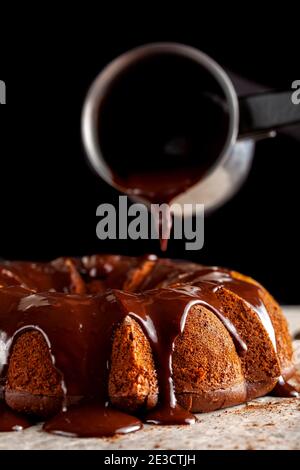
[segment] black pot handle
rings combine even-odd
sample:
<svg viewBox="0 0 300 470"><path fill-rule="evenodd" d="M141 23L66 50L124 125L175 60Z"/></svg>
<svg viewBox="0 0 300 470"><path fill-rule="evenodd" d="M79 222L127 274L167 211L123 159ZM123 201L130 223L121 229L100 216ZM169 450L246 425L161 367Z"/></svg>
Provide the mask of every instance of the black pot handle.
<svg viewBox="0 0 300 470"><path fill-rule="evenodd" d="M239 137L249 136L253 136L283 127L296 124L300 124L300 105L292 103L292 96L293 90L288 91L263 93L239 98L240 118Z"/></svg>

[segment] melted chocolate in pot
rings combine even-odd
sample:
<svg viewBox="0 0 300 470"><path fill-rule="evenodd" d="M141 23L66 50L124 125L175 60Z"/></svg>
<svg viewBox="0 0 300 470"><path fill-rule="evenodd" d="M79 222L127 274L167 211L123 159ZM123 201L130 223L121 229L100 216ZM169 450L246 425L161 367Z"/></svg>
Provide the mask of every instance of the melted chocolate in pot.
<svg viewBox="0 0 300 470"><path fill-rule="evenodd" d="M225 96L221 87L208 71L189 59L172 53L153 56L131 65L112 83L100 108L98 117L99 139L103 161L107 168L108 178L124 192L130 196L154 204L170 203L175 197L184 192L203 178L215 163L221 154L227 139L230 119ZM160 234L162 251L166 249L172 225L171 214L164 214L169 232L165 234L165 238Z"/></svg>

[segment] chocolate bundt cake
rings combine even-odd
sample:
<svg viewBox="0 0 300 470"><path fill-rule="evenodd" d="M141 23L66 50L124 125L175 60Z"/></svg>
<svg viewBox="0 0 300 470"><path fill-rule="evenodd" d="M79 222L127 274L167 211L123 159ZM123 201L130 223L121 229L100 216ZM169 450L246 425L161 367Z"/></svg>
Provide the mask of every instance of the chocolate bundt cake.
<svg viewBox="0 0 300 470"><path fill-rule="evenodd" d="M148 423L167 424L192 423L195 419L191 413L209 411L241 403L266 394L275 389L290 395L297 394L285 382L293 375L292 346L286 322L279 306L267 291L253 279L225 269L166 259L159 259L153 255L137 258L109 255L97 255L80 259L61 258L49 263L5 262L0 263L0 384L3 399L0 409L0 430L18 429L26 426L25 415L46 419L44 430L60 434L88 436L101 436L138 430L142 425L138 416Z"/></svg>

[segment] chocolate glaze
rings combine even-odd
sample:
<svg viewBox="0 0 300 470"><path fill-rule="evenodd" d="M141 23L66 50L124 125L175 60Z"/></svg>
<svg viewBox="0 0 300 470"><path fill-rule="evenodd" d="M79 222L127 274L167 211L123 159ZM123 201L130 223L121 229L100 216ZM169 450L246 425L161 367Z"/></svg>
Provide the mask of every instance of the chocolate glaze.
<svg viewBox="0 0 300 470"><path fill-rule="evenodd" d="M300 331L296 332L294 335L294 339L296 340L300 340Z"/></svg>
<svg viewBox="0 0 300 470"><path fill-rule="evenodd" d="M32 426L32 422L30 421L24 416L14 412L7 406L6 406L4 402L0 402L0 432L20 431L29 427Z"/></svg>
<svg viewBox="0 0 300 470"><path fill-rule="evenodd" d="M216 293L218 289L224 287L230 290L247 301L257 314L261 322L268 333L275 350L277 349L274 329L270 317L259 293L261 289L259 285L236 278L232 276L231 272L223 268L215 267L204 267L203 269L195 271L191 273L184 274L180 278L180 283L186 283L191 284L194 286L201 286L204 284L208 285L213 292Z"/></svg>
<svg viewBox="0 0 300 470"><path fill-rule="evenodd" d="M6 263L0 266L0 284L4 285L0 290L0 349L5 352L0 368L2 388L4 388L9 354L15 339L26 330L38 330L44 335L56 367L60 374L64 396L62 403L63 411L45 424L44 430L58 434L96 437L136 431L141 427L141 422L132 416L116 411L109 405L108 392L108 377L111 352L111 341L115 328L128 316L134 319L141 327L149 341L155 361L159 393L157 407L145 416L145 422L160 424L192 424L196 418L177 404L172 376L172 355L176 338L183 332L187 316L191 308L197 305L204 306L219 318L231 336L239 354L247 353L247 346L223 310L218 295L218 289L226 288L243 298L255 311L269 335L276 351L276 339L271 321L261 298L259 285L234 277L230 271L214 267L208 268L190 263L159 260L153 255L136 259L114 256L96 256L80 260L64 258L48 264L16 263ZM136 269L148 269L143 281L135 285L130 280ZM97 295L89 294L90 284L96 280L101 284ZM77 407L69 407L75 401L82 400ZM129 285L131 292L127 292L120 287ZM42 287L49 289L44 292L34 292ZM5 412L0 408L0 423ZM55 288L68 293L53 292Z"/></svg>
<svg viewBox="0 0 300 470"><path fill-rule="evenodd" d="M73 437L108 437L117 434L125 434L136 431L142 428L142 422L134 417L116 410L110 407L105 406L100 402L92 402L69 407L67 411L63 411L49 420L44 424L43 429L48 432L59 435Z"/></svg>
<svg viewBox="0 0 300 470"><path fill-rule="evenodd" d="M276 385L273 390L272 389L271 395L278 397L296 398L300 396L299 393L294 386L286 382L283 378L284 377L280 377Z"/></svg>

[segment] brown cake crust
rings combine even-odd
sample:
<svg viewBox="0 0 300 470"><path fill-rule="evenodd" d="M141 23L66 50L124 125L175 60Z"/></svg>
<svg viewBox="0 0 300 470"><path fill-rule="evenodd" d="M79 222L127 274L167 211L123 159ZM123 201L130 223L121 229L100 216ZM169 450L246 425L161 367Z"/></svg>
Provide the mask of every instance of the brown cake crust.
<svg viewBox="0 0 300 470"><path fill-rule="evenodd" d="M61 385L61 376L54 366L50 355L48 346L42 334L37 331L27 331L20 335L15 341L11 353L7 375L7 382L5 390L5 399L7 404L16 411L33 414L44 417L51 415L60 410L63 397L63 391Z"/></svg>
<svg viewBox="0 0 300 470"><path fill-rule="evenodd" d="M267 291L261 287L260 294L269 314L276 333L276 353L269 336L253 308L242 297L222 286L217 292L225 316L231 320L240 336L247 344L248 350L245 355L239 355L231 336L219 318L204 306L196 305L190 309L183 333L177 337L173 354L173 376L177 401L183 407L194 412L204 412L241 403L270 392L274 387L280 375L289 378L293 371L291 342L286 321L279 306ZM64 394L61 375L55 367L45 337L38 331L26 331L15 339L10 355L5 392L6 403L14 410L45 417L52 415L61 409ZM113 338L108 389L108 396L114 406L129 412L154 408L158 399L158 386L155 362L149 342L138 323L128 315L123 322L116 327ZM134 292L143 289L143 285L160 284L164 281L155 273L156 265L152 259L140 260L107 255L103 257L86 258L81 261L70 262L66 257L52 263L64 273L55 278L67 283L65 276L69 276L69 285L79 293L84 293L86 288L92 292L98 282L98 292L117 283L118 288L126 286L126 290ZM184 263L179 267L166 264L164 277L172 282L176 269L184 271ZM84 283L85 270L92 270L98 268L97 276ZM255 281L238 273L232 273L237 278L258 285ZM84 268L79 278L76 271L78 267ZM80 397L68 397L75 402ZM4 272L4 279L9 278Z"/></svg>

